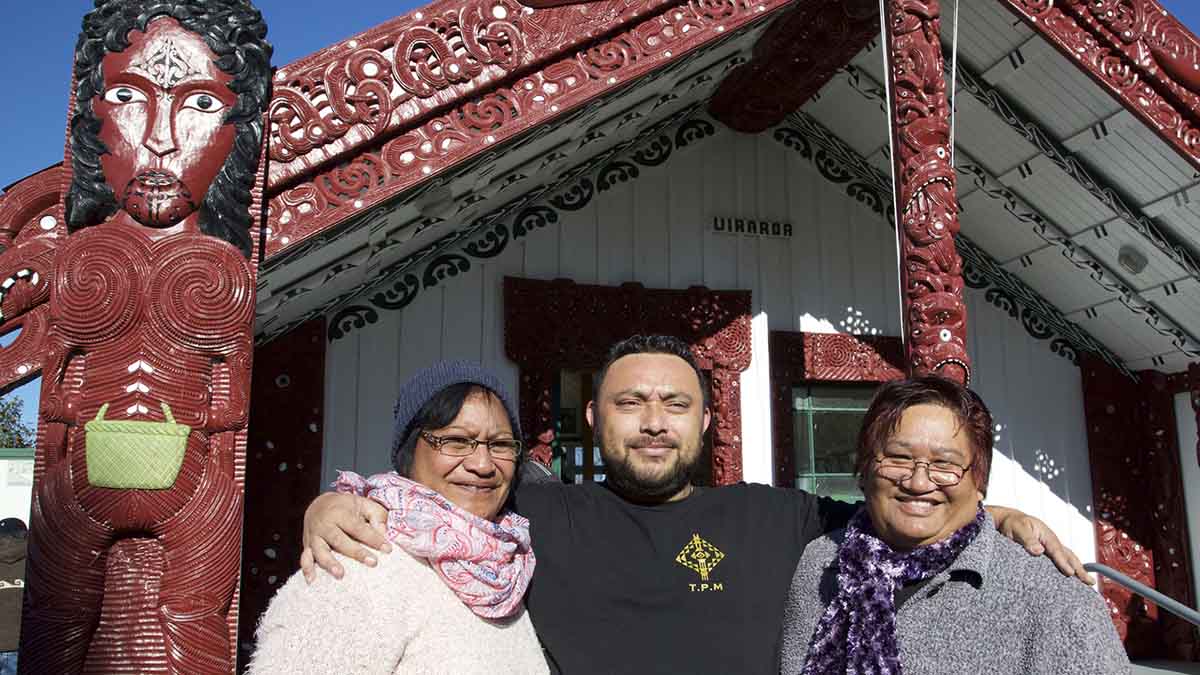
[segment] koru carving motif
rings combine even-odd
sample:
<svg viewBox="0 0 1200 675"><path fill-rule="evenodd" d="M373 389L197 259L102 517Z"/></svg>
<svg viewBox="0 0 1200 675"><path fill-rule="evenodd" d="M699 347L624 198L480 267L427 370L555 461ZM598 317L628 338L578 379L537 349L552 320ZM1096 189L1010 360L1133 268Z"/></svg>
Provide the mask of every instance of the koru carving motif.
<svg viewBox="0 0 1200 675"><path fill-rule="evenodd" d="M940 40L940 8L938 0L887 0L885 7L885 38L889 56L890 106L894 174L898 193L899 224L897 231L901 246L901 278L909 369L916 374L935 373L969 384L971 369L966 349L966 309L963 298L962 262L953 242L959 228L955 173L950 161L949 117Z"/></svg>
<svg viewBox="0 0 1200 675"><path fill-rule="evenodd" d="M21 673L121 672L228 673L233 669L232 627L236 622L246 435L251 368L257 235L263 225L252 217L261 194L262 127L269 89L270 48L261 14L246 1L103 0L84 18L75 61L67 160L64 231L56 231L55 213L38 214L38 229L55 233L53 259L38 275L49 280L38 442L21 645Z"/></svg>
<svg viewBox="0 0 1200 675"><path fill-rule="evenodd" d="M649 290L638 284L625 284L618 287L581 285L568 280L542 281L506 277L504 281L505 343L506 354L520 367L520 419L533 457L549 465L554 434L552 391L562 369L593 370L600 368L611 344L635 334L670 334L688 341L702 368L710 371L713 412L712 476L714 484L731 484L742 480L740 374L749 366L751 357L750 293L746 291L712 291L698 286L683 290Z"/></svg>
<svg viewBox="0 0 1200 675"><path fill-rule="evenodd" d="M64 172L60 167L53 167L27 178L7 191L0 202L0 333L21 332L8 347L0 347L0 391L7 391L38 375L41 370L44 357L44 341L49 328L47 302L49 298L54 254L59 243L67 233L60 202Z"/></svg>
<svg viewBox="0 0 1200 675"><path fill-rule="evenodd" d="M1200 169L1200 43L1193 34L1154 0L1069 0L1054 2L1043 0L1005 0L1008 7L1068 57L1079 64L1117 99L1153 128L1196 167Z"/></svg>
<svg viewBox="0 0 1200 675"><path fill-rule="evenodd" d="M447 0L395 21L283 70L272 105L271 186L280 185L268 202L267 256L284 250L458 164L620 87L635 79L786 5L787 0L691 0L679 4L656 0L612 0L535 10L512 0L472 0L454 5Z"/></svg>
<svg viewBox="0 0 1200 675"><path fill-rule="evenodd" d="M1186 517L1174 412L1173 394L1164 375L1153 371L1141 371L1133 380L1092 353L1085 353L1081 360L1097 544L1097 560L1192 607L1195 599L1187 542ZM1198 644L1191 625L1158 608L1119 585L1104 581L1100 588L1112 612L1112 619L1132 659L1191 659Z"/></svg>

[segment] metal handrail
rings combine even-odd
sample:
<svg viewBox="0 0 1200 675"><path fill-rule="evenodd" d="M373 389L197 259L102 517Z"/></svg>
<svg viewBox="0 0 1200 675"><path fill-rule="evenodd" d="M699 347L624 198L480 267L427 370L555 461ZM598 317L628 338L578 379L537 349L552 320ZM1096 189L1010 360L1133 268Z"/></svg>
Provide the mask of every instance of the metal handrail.
<svg viewBox="0 0 1200 675"><path fill-rule="evenodd" d="M1089 572L1104 575L1114 582L1119 584L1152 602L1159 607L1166 610L1195 625L1200 627L1200 612L1183 604L1144 584L1139 582L1120 572L1100 563L1088 563L1083 566Z"/></svg>

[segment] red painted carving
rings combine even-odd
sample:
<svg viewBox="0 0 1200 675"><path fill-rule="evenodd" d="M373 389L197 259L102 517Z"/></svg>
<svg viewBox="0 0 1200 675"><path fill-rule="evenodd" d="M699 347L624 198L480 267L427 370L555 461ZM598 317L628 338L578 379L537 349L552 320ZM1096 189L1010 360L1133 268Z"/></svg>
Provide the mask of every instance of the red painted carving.
<svg viewBox="0 0 1200 675"><path fill-rule="evenodd" d="M822 0L798 3L773 23L756 43L751 60L728 75L710 102L709 111L714 117L733 129L746 133L759 133L782 122L787 115L801 107L840 69L846 65L871 39L879 34L878 7L874 0Z"/></svg>
<svg viewBox="0 0 1200 675"><path fill-rule="evenodd" d="M537 11L512 0L439 0L280 69L271 108L271 184L305 173L328 158L420 120L446 104L447 95L455 98L476 95L491 82L530 68L537 62L647 14L665 3L652 1L606 0L579 7Z"/></svg>
<svg viewBox="0 0 1200 675"><path fill-rule="evenodd" d="M141 9L131 0L112 0L85 17L75 64L76 75L66 167L69 236L59 237L47 274L50 284L21 651L22 673L122 672L229 673L233 668L245 448L251 366L256 256L248 257L262 225L252 215L260 212L262 191L254 179L263 157L258 110L265 109L270 52L260 14L247 3L212 5L154 4L155 17L142 31L134 26ZM156 484L127 483L147 467L163 465L167 447L151 444L156 435L178 428L163 426L167 405L175 422L187 426L179 471ZM109 423L135 422L160 426L121 430L84 428L102 416ZM230 47L220 62L237 73L223 71L209 42ZM106 480L98 467L128 452ZM115 51L111 35L127 36L128 46ZM186 30L172 13L194 28Z"/></svg>
<svg viewBox="0 0 1200 675"><path fill-rule="evenodd" d="M1200 169L1200 40L1154 0L1068 0L1057 2L1041 0L1005 0L1006 5L1065 55L1076 62L1124 106L1136 114L1196 167Z"/></svg>
<svg viewBox="0 0 1200 675"><path fill-rule="evenodd" d="M750 293L745 291L711 291L701 287L678 290L647 289L636 283L617 287L581 285L568 280L542 281L505 277L504 287L506 355L519 365L522 426L535 457L548 463L555 430L551 416L551 392L561 369L594 370L601 366L611 344L635 334L670 334L689 341L701 367L711 372L714 415L713 483L730 484L742 480L740 392L740 373L749 366L751 355Z"/></svg>
<svg viewBox="0 0 1200 675"><path fill-rule="evenodd" d="M1098 560L1190 606L1194 604L1185 510L1173 401L1165 376L1153 371L1143 371L1133 381L1102 360L1088 353L1082 360L1084 399L1092 480ZM1102 582L1102 592L1113 612L1113 620L1132 658L1191 658L1197 640L1190 626L1114 583Z"/></svg>
<svg viewBox="0 0 1200 675"><path fill-rule="evenodd" d="M793 388L805 380L804 333L785 331L770 331L769 336L770 366L771 379L774 456L774 485L781 487L795 488L794 450L795 446L793 396Z"/></svg>
<svg viewBox="0 0 1200 675"><path fill-rule="evenodd" d="M6 191L0 205L0 335L20 329L20 334L8 347L0 348L0 391L6 391L38 375L41 371L45 348L44 340L48 330L48 302L54 251L67 231L61 215L60 199L64 174L60 167L54 167L28 177Z"/></svg>
<svg viewBox="0 0 1200 675"><path fill-rule="evenodd" d="M241 607L238 639L239 663L245 664L253 650L254 633L260 616L277 590L298 568L304 507L321 492L323 401L324 390L325 320L321 317L255 349L245 489L246 514L242 561Z"/></svg>
<svg viewBox="0 0 1200 675"><path fill-rule="evenodd" d="M804 372L806 381L839 381L882 382L905 377L902 341L894 337L862 336L842 334L804 333Z"/></svg>
<svg viewBox="0 0 1200 675"><path fill-rule="evenodd" d="M966 309L963 299L962 263L953 242L959 228L955 173L950 163L949 116L940 40L940 8L938 0L886 0L885 35L889 58L890 102L893 166L897 184L900 226L896 228L901 247L901 269L908 364L914 374L935 373L966 383L970 381L970 363L966 349Z"/></svg>
<svg viewBox="0 0 1200 675"><path fill-rule="evenodd" d="M1200 430L1200 363L1191 363L1188 368L1187 375L1188 389L1191 405L1196 415L1197 429ZM1197 440L1196 457L1198 463L1200 463L1200 439Z"/></svg>
<svg viewBox="0 0 1200 675"><path fill-rule="evenodd" d="M301 69L305 77L277 90L274 118L290 120L271 151L284 153L286 136L299 152L310 143L314 146L271 180L283 190L273 193L269 205L267 251L269 257L467 159L625 85L631 81L786 5L787 1L695 0L680 4L651 1L630 4L617 0L541 10L524 10L513 1L483 3L479 0L459 8L448 2L435 4L421 21L407 16L405 23L361 37L345 56L335 47ZM316 97L319 78L335 78L346 89L369 72L375 78L349 96L341 114L333 107L338 95L329 96L330 116L317 123L311 98ZM477 45L442 54L441 42L470 24L479 36ZM394 82L397 65L380 47L398 39L402 35L409 56L400 70L410 82ZM393 122L385 135L373 132L389 105ZM454 83L451 67L474 78L471 85ZM384 85L399 102L380 105ZM338 141L318 147L318 140L342 133ZM337 165L317 168L329 156ZM289 66L286 77L297 76Z"/></svg>
<svg viewBox="0 0 1200 675"><path fill-rule="evenodd" d="M902 341L896 337L806 333L785 331L770 331L770 346L773 432L775 467L775 485L783 487L795 487L793 388L814 381L881 382L905 377Z"/></svg>

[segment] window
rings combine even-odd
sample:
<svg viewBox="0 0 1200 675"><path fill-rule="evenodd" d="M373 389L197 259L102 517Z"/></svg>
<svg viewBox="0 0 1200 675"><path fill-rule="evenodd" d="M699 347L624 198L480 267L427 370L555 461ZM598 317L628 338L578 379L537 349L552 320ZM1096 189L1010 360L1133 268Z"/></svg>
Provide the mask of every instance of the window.
<svg viewBox="0 0 1200 675"><path fill-rule="evenodd" d="M847 501L859 501L862 497L853 473L857 435L876 385L813 384L793 388L794 431L796 486L812 493Z"/></svg>
<svg viewBox="0 0 1200 675"><path fill-rule="evenodd" d="M592 398L594 372L563 370L560 375L555 399L557 403L556 410L555 440L553 444L554 458L551 470L566 483L578 483L604 480L604 469L598 446L584 415L587 402Z"/></svg>

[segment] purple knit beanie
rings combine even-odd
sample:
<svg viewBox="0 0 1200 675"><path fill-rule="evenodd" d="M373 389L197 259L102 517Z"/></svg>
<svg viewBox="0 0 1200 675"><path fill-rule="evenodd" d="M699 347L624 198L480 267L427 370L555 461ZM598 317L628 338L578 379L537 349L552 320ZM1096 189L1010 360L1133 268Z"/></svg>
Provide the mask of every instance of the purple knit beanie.
<svg viewBox="0 0 1200 675"><path fill-rule="evenodd" d="M399 467L398 452L415 429L410 428L414 419L421 409L435 394L451 385L466 383L477 384L493 392L501 401L507 413L515 438L522 439L517 409L513 398L499 379L476 362L458 360L454 361L441 361L416 373L401 386L394 409L394 431L391 457L393 466Z"/></svg>

